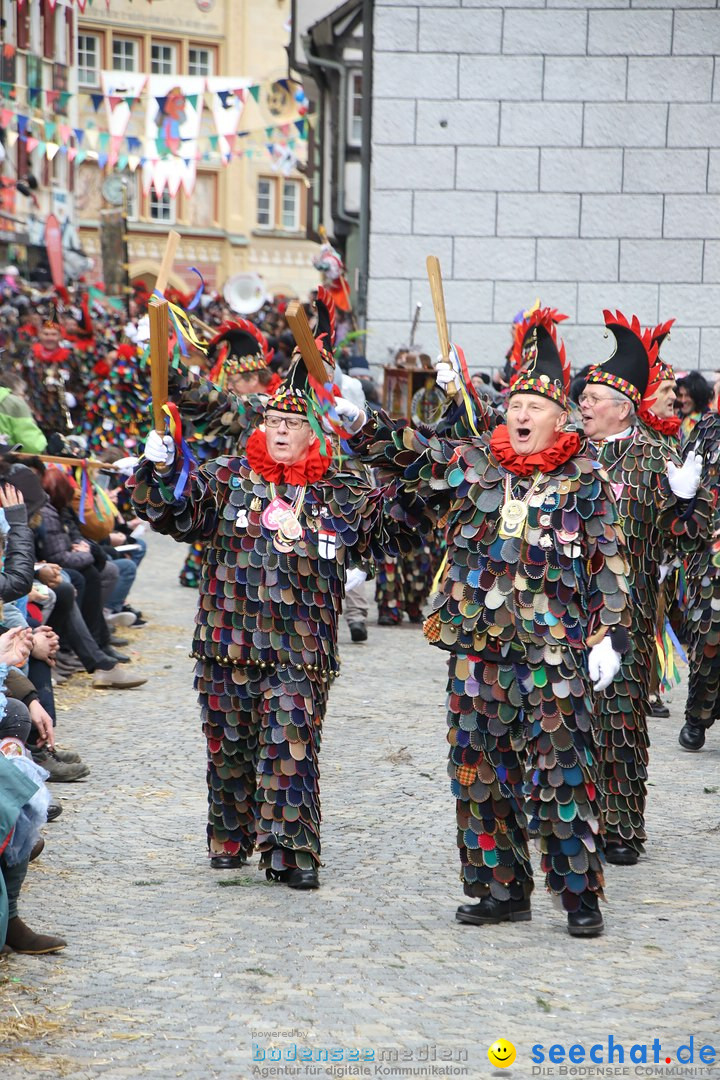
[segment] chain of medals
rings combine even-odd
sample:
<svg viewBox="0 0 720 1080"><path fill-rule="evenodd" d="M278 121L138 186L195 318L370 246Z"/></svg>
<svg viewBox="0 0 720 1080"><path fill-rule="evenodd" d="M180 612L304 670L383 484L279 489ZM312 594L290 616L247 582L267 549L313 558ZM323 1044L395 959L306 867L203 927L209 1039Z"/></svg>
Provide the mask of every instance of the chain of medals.
<svg viewBox="0 0 720 1080"><path fill-rule="evenodd" d="M273 543L277 550L286 552L292 549L296 541L302 537L303 531L299 518L300 512L304 502L307 486L302 484L292 504L281 517L278 526ZM277 496L275 485L270 482L269 487L271 500L275 500Z"/></svg>
<svg viewBox="0 0 720 1080"><path fill-rule="evenodd" d="M512 479L509 473L505 476L505 499L500 511L500 522L499 535L504 539L522 536L528 512L529 502L541 482L547 477L539 471L523 499L517 499L513 497L512 488Z"/></svg>

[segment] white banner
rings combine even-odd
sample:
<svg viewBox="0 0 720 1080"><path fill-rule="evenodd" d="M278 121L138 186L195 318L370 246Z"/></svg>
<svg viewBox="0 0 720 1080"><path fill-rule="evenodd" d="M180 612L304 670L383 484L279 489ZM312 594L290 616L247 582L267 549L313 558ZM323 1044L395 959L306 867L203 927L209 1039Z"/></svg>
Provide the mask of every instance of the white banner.
<svg viewBox="0 0 720 1080"><path fill-rule="evenodd" d="M199 135L204 101L205 77L179 76L151 74L148 79L146 111L145 146L142 185L146 194L153 187L159 196L167 186L171 196L175 196L181 184L189 196L195 187L197 160L199 155L197 139Z"/></svg>
<svg viewBox="0 0 720 1080"><path fill-rule="evenodd" d="M249 86L253 84L253 80L221 77L209 77L207 81L207 89L212 95L212 111L216 130L219 137L218 150L225 159L231 157L234 149L235 138L245 106Z"/></svg>

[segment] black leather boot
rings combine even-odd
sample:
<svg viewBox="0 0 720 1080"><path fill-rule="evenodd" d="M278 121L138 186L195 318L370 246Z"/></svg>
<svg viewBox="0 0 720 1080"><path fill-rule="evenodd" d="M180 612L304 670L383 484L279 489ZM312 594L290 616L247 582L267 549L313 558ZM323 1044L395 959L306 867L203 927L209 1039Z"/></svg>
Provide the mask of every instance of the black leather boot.
<svg viewBox="0 0 720 1080"><path fill-rule="evenodd" d="M576 912L567 912L568 931L571 937L593 937L601 935L604 929L603 919L596 894L589 892L584 892L581 897L581 903Z"/></svg>
<svg viewBox="0 0 720 1080"><path fill-rule="evenodd" d="M223 869L238 869L246 865L246 857L242 855L215 855L210 857L210 867L218 870Z"/></svg>
<svg viewBox="0 0 720 1080"><path fill-rule="evenodd" d="M639 857L638 852L630 846L621 842L617 842L607 841L605 852L607 862L614 865L619 865L628 866L637 864Z"/></svg>
<svg viewBox="0 0 720 1080"><path fill-rule="evenodd" d="M682 749L691 752L697 752L701 750L704 745L706 733L705 728L696 726L686 721L679 734L678 741Z"/></svg>
<svg viewBox="0 0 720 1080"><path fill-rule="evenodd" d="M477 925L492 925L504 922L516 922L531 921L530 899L500 901L491 896L486 896L478 904L463 904L456 910L456 920L463 923Z"/></svg>
<svg viewBox="0 0 720 1080"><path fill-rule="evenodd" d="M300 890L315 889L320 887L318 872L316 868L308 869L296 868L287 868L280 871L269 869L266 870L266 876L268 880L274 880L287 885L288 887Z"/></svg>

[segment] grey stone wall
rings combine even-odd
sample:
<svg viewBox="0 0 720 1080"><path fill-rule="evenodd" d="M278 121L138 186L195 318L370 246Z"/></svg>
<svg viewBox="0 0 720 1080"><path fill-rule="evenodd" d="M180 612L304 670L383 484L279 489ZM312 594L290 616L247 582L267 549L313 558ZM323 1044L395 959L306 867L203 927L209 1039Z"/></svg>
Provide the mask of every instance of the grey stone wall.
<svg viewBox="0 0 720 1080"><path fill-rule="evenodd" d="M416 301L424 305L419 338L434 357L438 348L424 266L427 253L441 257L452 338L464 347L472 369L495 366L507 349L512 316L539 297L570 315L561 331L575 367L608 356L601 309L618 308L649 325L674 316L678 320L664 353L680 368L720 369L717 339L720 322L720 62L720 15L716 0L593 0L375 0L373 139L368 353L375 362L385 360L387 347L405 343Z"/></svg>

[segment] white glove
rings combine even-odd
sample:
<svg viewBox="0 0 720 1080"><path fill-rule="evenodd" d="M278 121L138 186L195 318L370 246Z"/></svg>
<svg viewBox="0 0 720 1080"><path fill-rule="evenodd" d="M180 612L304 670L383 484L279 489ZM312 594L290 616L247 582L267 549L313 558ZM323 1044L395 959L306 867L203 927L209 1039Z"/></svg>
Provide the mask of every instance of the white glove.
<svg viewBox="0 0 720 1080"><path fill-rule="evenodd" d="M595 691L599 692L608 687L620 670L621 664L621 657L612 646L611 639L607 636L591 648L588 657L588 671Z"/></svg>
<svg viewBox="0 0 720 1080"><path fill-rule="evenodd" d="M674 565L671 563L662 563L659 567L658 580L661 585L665 580Z"/></svg>
<svg viewBox="0 0 720 1080"><path fill-rule="evenodd" d="M441 355L437 357L436 366L436 383L443 392L447 394L449 386L454 383L456 388L461 381L459 368L453 354L449 359Z"/></svg>
<svg viewBox="0 0 720 1080"><path fill-rule="evenodd" d="M348 431L352 433L356 432L365 424L366 420L364 411L347 399L339 396L335 398L334 408L342 426ZM332 433L333 430L327 418L323 417L322 423L324 428L328 433Z"/></svg>
<svg viewBox="0 0 720 1080"><path fill-rule="evenodd" d="M681 467L676 466L672 461L668 461L667 470L668 480L672 491L680 499L688 500L694 497L699 487L702 473L703 461L700 454L690 451Z"/></svg>
<svg viewBox="0 0 720 1080"><path fill-rule="evenodd" d="M175 456L175 445L173 439L168 435L161 435L153 429L148 436L145 446L144 453L144 457L155 464L165 466L169 466L173 464Z"/></svg>

